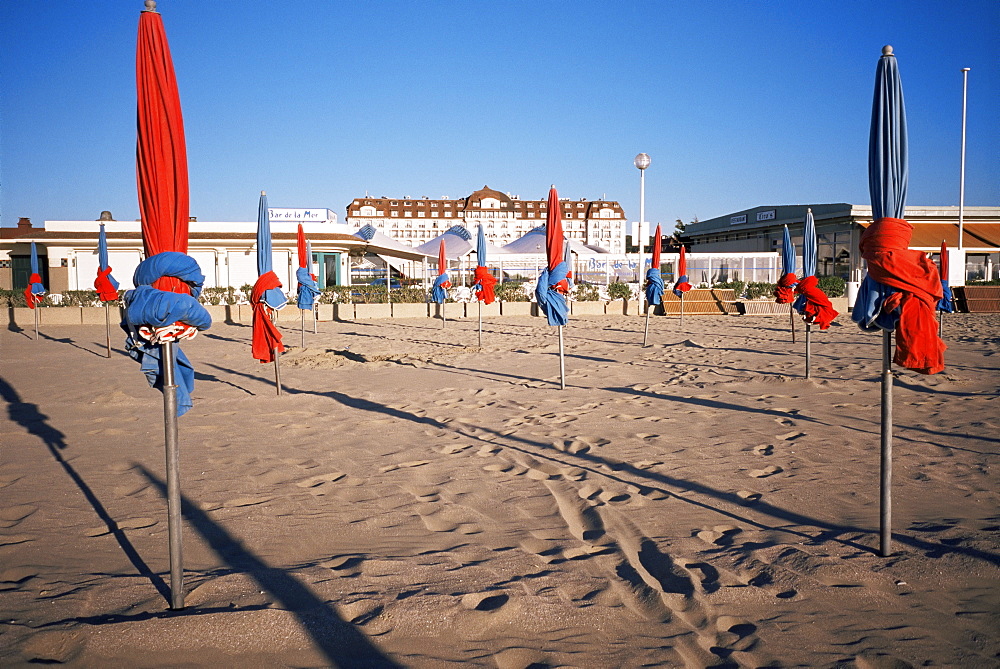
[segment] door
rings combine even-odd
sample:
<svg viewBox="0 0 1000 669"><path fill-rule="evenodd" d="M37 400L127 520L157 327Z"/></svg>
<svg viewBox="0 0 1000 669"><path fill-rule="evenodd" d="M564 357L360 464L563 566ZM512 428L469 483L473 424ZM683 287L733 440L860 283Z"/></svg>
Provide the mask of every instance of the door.
<svg viewBox="0 0 1000 669"><path fill-rule="evenodd" d="M30 255L11 255L12 283L13 290L18 291L22 291L26 289L28 285L31 272L31 259ZM48 289L49 285L47 256L39 254L38 258L39 272L41 276L43 285Z"/></svg>

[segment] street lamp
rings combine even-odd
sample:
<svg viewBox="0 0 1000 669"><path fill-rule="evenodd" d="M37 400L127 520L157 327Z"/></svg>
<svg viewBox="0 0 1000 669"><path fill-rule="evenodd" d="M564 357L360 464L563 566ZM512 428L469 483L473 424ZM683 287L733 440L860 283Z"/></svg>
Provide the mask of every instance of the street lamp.
<svg viewBox="0 0 1000 669"><path fill-rule="evenodd" d="M640 208L637 237L638 239L638 258L639 266L638 273L640 288L641 290L644 267L643 263L644 259L643 255L644 239L643 230L645 221L644 204L644 174L651 161L649 156L645 153L639 153L634 160L634 165L640 172Z"/></svg>

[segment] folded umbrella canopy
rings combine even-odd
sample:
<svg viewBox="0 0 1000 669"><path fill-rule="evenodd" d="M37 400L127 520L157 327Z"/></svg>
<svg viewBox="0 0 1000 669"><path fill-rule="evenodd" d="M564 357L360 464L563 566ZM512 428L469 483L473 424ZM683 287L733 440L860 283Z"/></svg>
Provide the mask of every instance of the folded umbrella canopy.
<svg viewBox="0 0 1000 669"><path fill-rule="evenodd" d="M447 273L447 262L445 244L443 238L440 242L438 257L438 274L432 286L432 297L433 301L439 304L444 304L448 295L446 290L452 286Z"/></svg>
<svg viewBox="0 0 1000 669"><path fill-rule="evenodd" d="M112 269L109 264L109 259L105 225L102 223L100 227L98 243L98 252L99 264L97 276L93 284L99 295L99 299L104 302L110 302L118 299L118 289L120 284L111 274Z"/></svg>
<svg viewBox="0 0 1000 669"><path fill-rule="evenodd" d="M660 268L661 260L661 240L662 238L661 227L658 223L655 233L652 252L651 265L646 274L646 281L645 290L647 302L652 305L660 305L665 288Z"/></svg>
<svg viewBox="0 0 1000 669"><path fill-rule="evenodd" d="M792 307L803 317L807 325L819 325L821 330L827 329L838 314L827 296L818 286L818 280L816 276L817 254L818 243L813 214L809 208L806 215L804 227L803 258L803 279L795 286L794 293L798 295Z"/></svg>
<svg viewBox="0 0 1000 669"><path fill-rule="evenodd" d="M476 293L477 300L486 304L490 304L494 302L495 298L494 286L498 280L490 273L486 264L486 241L483 227L480 223L478 233L476 250L477 258L477 266L475 270L473 288Z"/></svg>
<svg viewBox="0 0 1000 669"><path fill-rule="evenodd" d="M24 293L28 308L33 309L44 300L45 290L39 271L39 266L36 246L35 242L31 242L31 246L30 265L31 273L28 281L28 285L25 289Z"/></svg>
<svg viewBox="0 0 1000 669"><path fill-rule="evenodd" d="M781 254L782 262L782 274L778 281L774 290L775 302L781 304L789 304L795 300L794 289L797 282L797 277L795 271L795 262L796 258L795 251L787 225L784 225Z"/></svg>
<svg viewBox="0 0 1000 669"><path fill-rule="evenodd" d="M895 363L922 373L933 374L943 370L945 345L938 336L934 310L944 295L938 270L924 253L908 248L913 228L904 218L908 175L906 118L898 67L890 46L885 48L877 69L869 148L869 180L874 222L862 234L859 245L862 257L866 260L868 271L860 287L852 319L864 330L896 331Z"/></svg>
<svg viewBox="0 0 1000 669"><path fill-rule="evenodd" d="M162 387L164 402L164 429L167 472L167 492L171 609L184 608L178 430L177 416L189 408L194 373L179 347L175 358L174 343L211 326L211 317L196 299L204 279L195 261L186 255L188 243L189 199L185 140L179 94L161 16L155 10L155 1L145 0L149 10L140 13L136 57L137 107L137 180L142 236L147 258L137 267L134 279L136 289L127 293L124 327L128 333L127 346L131 357L138 359L150 383ZM177 373L178 362L186 371Z"/></svg>
<svg viewBox="0 0 1000 669"><path fill-rule="evenodd" d="M539 307L545 315L550 326L564 326L568 321L568 306L565 295L570 291L569 278L570 266L564 257L564 236L561 221L561 210L556 189L552 186L548 195L546 230L546 245L547 267L540 273L536 286L536 297Z"/></svg>
<svg viewBox="0 0 1000 669"><path fill-rule="evenodd" d="M270 318L270 309L278 310L286 305L287 299L281 289L281 282L272 269L272 248L268 208L266 194L262 190L259 202L257 237L257 262L258 278L253 287L250 298L253 314L252 356L263 364L274 362L276 352L285 351L281 334Z"/></svg>
<svg viewBox="0 0 1000 669"><path fill-rule="evenodd" d="M940 253L939 266L939 274L942 290L942 297L937 304L937 311L947 313L954 313L953 294L950 288L948 277L949 269L949 264L947 246L946 242L942 241Z"/></svg>
<svg viewBox="0 0 1000 669"><path fill-rule="evenodd" d="M297 305L300 310L312 311L316 296L320 293L315 276L310 273L311 255L304 233L303 227L299 223L297 233L297 244L298 266L296 273L296 279L298 283L298 290Z"/></svg>
<svg viewBox="0 0 1000 669"><path fill-rule="evenodd" d="M679 298L683 298L684 294L692 289L689 282L689 278L687 274L685 247L682 245L680 250L678 263L677 274L678 277L671 291Z"/></svg>

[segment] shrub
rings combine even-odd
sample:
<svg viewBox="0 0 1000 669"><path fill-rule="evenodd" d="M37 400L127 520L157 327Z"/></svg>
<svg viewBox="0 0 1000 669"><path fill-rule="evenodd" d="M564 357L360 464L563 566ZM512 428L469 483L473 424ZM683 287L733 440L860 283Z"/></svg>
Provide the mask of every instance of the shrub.
<svg viewBox="0 0 1000 669"><path fill-rule="evenodd" d="M496 297L498 300L506 302L525 302L530 301L529 295L525 292L523 283L517 282L504 282L496 284L494 288Z"/></svg>
<svg viewBox="0 0 1000 669"><path fill-rule="evenodd" d="M631 288L625 283L616 281L608 284L607 291L611 300L617 300L619 299L627 301L633 296Z"/></svg>
<svg viewBox="0 0 1000 669"><path fill-rule="evenodd" d="M737 299L743 297L747 284L747 282L740 280L734 280L732 281L720 282L713 284L712 288L717 289L733 289Z"/></svg>
<svg viewBox="0 0 1000 669"><path fill-rule="evenodd" d="M773 296L776 285L768 282L748 282L746 285L744 295L746 299L751 300L761 298L769 298Z"/></svg>
<svg viewBox="0 0 1000 669"><path fill-rule="evenodd" d="M818 278L817 287L823 291L829 297L840 297L844 295L846 291L846 281L840 277L834 276L822 276Z"/></svg>
<svg viewBox="0 0 1000 669"><path fill-rule="evenodd" d="M587 302L594 302L599 301L600 297L599 292L599 286L592 284L574 284L572 299L576 301Z"/></svg>
<svg viewBox="0 0 1000 669"><path fill-rule="evenodd" d="M237 289L231 287L208 287L203 289L199 299L202 303L212 305L229 305L238 303Z"/></svg>
<svg viewBox="0 0 1000 669"><path fill-rule="evenodd" d="M966 285L973 286L995 286L1000 285L1000 279L994 279L990 280L970 280L966 282Z"/></svg>

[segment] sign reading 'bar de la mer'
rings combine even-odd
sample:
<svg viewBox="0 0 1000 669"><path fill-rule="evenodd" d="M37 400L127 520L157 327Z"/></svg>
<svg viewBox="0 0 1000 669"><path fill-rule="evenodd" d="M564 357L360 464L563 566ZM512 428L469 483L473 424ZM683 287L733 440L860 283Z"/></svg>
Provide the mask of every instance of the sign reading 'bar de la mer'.
<svg viewBox="0 0 1000 669"><path fill-rule="evenodd" d="M757 222L761 221L774 220L776 217L776 210L770 210L757 213L756 218Z"/></svg>
<svg viewBox="0 0 1000 669"><path fill-rule="evenodd" d="M308 222L337 222L337 217L336 213L326 208L305 209L287 208L275 208L273 207L268 209L269 213L269 218L273 221Z"/></svg>
<svg viewBox="0 0 1000 669"><path fill-rule="evenodd" d="M743 215L734 216L730 217L730 224L733 225L739 224L746 223L747 217L745 214Z"/></svg>

